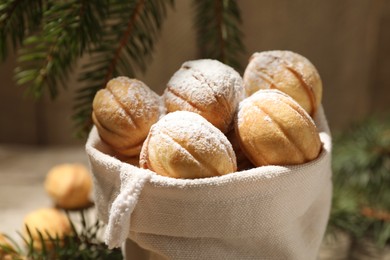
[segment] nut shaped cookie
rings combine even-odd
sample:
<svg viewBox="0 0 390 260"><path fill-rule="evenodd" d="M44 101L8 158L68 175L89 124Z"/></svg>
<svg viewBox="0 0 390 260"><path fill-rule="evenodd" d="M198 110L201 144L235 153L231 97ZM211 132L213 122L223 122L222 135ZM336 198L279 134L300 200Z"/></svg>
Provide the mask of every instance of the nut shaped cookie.
<svg viewBox="0 0 390 260"><path fill-rule="evenodd" d="M53 245L49 239L50 237L54 238L58 237L60 240L66 236L72 234L72 229L69 221L66 215L61 211L57 209L53 208L42 208L33 211L27 214L24 219L24 236L28 242L30 239L30 234L33 241L35 248L40 249L43 247L40 234L45 242L45 247L49 248ZM29 233L27 230L28 227Z"/></svg>
<svg viewBox="0 0 390 260"><path fill-rule="evenodd" d="M319 155L321 148L321 141L315 123L302 107L289 96L277 90L260 90L240 103L235 123L235 129L241 148L250 160L255 166L272 165L290 165L301 164L313 160Z"/></svg>
<svg viewBox="0 0 390 260"><path fill-rule="evenodd" d="M232 146L225 135L204 118L196 113L185 111L177 111L168 114L161 119L152 127L148 136L143 145L140 156L140 167L151 170L161 175L176 178L198 178L218 176L237 171L236 158Z"/></svg>
<svg viewBox="0 0 390 260"><path fill-rule="evenodd" d="M238 104L244 97L244 90L241 76L232 68L216 60L206 59L188 61L182 64L181 68L172 76L168 83L163 95L166 107L168 112L179 111L188 111L197 113L201 115L223 132L226 133L231 127Z"/></svg>
<svg viewBox="0 0 390 260"><path fill-rule="evenodd" d="M317 70L309 60L301 55L290 51L275 50L271 51L257 52L252 55L246 68L243 77L244 85L247 95L251 95L260 89L277 89L289 95L296 101L313 117L321 103L322 97L322 82Z"/></svg>
<svg viewBox="0 0 390 260"><path fill-rule="evenodd" d="M135 156L139 154L142 144L145 139L152 124L156 122L164 112L162 101L160 97L141 81L124 77L117 77L108 82L106 88L98 91L94 97L92 118L102 140L111 146L114 151L123 156Z"/></svg>
<svg viewBox="0 0 390 260"><path fill-rule="evenodd" d="M67 163L54 166L49 171L46 176L44 184L44 188L55 204L58 207L71 210L85 208L91 206L92 203L90 198L92 189L92 178L88 170L84 165Z"/></svg>

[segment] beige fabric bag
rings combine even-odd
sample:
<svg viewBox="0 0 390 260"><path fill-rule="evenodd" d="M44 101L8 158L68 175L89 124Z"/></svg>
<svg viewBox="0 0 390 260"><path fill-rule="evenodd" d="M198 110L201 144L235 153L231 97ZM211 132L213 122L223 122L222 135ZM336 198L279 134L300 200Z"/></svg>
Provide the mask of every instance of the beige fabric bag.
<svg viewBox="0 0 390 260"><path fill-rule="evenodd" d="M143 169L124 163L109 155L109 148L101 141L95 128L91 131L86 148L94 178L95 190L95 199L99 216L107 225L105 236L106 243L111 247L118 247L122 245L127 259L297 259L316 259L328 220L331 202L332 183L331 178L331 137L322 107L315 118L323 145L322 152L316 160L302 165L290 166L265 166L214 178L187 180L164 177Z"/></svg>

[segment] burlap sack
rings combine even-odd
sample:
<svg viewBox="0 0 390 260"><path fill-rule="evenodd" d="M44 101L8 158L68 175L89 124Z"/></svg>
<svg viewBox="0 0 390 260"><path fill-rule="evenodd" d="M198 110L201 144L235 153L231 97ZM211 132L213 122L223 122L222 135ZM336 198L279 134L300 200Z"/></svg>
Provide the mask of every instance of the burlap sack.
<svg viewBox="0 0 390 260"><path fill-rule="evenodd" d="M316 259L328 220L331 202L332 185L331 180L331 138L324 113L321 107L315 119L323 145L320 156L316 160L302 165L290 166L265 166L212 178L187 180L164 177L122 162L111 156L109 148L100 140L96 128L91 131L86 148L94 178L95 190L95 198L99 216L107 225L105 236L106 242L110 247L120 247L127 238L124 248L126 259L287 259L296 259L303 260Z"/></svg>

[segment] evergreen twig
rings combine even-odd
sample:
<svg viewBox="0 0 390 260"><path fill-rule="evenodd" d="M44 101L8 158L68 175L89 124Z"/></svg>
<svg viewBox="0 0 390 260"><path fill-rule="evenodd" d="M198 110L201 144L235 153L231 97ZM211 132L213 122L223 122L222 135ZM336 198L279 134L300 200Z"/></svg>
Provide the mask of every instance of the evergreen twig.
<svg viewBox="0 0 390 260"><path fill-rule="evenodd" d="M0 246L3 251L0 251L0 258L2 254L13 258L10 259L22 259L39 260L43 259L52 260L66 260L70 259L79 260L102 259L113 260L119 260L123 258L120 248L111 250L100 240L99 234L101 234L104 227L103 223L98 220L91 224L84 215L88 212L85 210L79 210L79 220L72 219L68 213L67 215L71 225L72 232L64 237L52 236L46 231L37 230L38 237L39 241L36 241L33 237L31 230L26 226L26 235L18 234L21 236L23 245L19 245L15 240L9 240L12 244L8 246ZM76 223L81 224L76 228Z"/></svg>
<svg viewBox="0 0 390 260"><path fill-rule="evenodd" d="M98 90L104 88L107 82L112 78L121 75L131 77L135 77L137 71L145 71L152 52L162 24L162 20L166 17L168 6L173 6L174 0L147 0L125 1L116 0L111 2L108 21L103 25L102 40L100 44L95 45L91 52L91 60L84 66L79 80L85 84L78 91L76 100L74 118L79 134L87 133L92 124L91 120L92 104L94 96Z"/></svg>
<svg viewBox="0 0 390 260"><path fill-rule="evenodd" d="M52 98L58 96L58 83L66 88L66 80L70 71L77 60L89 46L91 42L99 41L100 33L100 21L105 18L105 14L102 10L107 9L106 0L70 0L50 3L43 13L42 24L41 31L37 32L25 39L18 59L19 65L16 69L15 74L18 84L29 84L28 90L31 95L38 98L44 93L44 89L47 88Z"/></svg>
<svg viewBox="0 0 390 260"><path fill-rule="evenodd" d="M32 1L28 0L8 0L0 2L0 60L5 60L10 49L14 49L22 43L26 36L32 33L41 23L43 11L47 1L37 0Z"/></svg>
<svg viewBox="0 0 390 260"><path fill-rule="evenodd" d="M239 70L241 67L238 60L239 55L243 53L245 50L242 40L243 36L240 26L242 22L239 6L235 0L222 0L200 1L194 0L195 16L195 27L197 30L197 39L201 57L205 57L219 60L224 63L229 65Z"/></svg>
<svg viewBox="0 0 390 260"><path fill-rule="evenodd" d="M334 189L333 204L330 222L330 226L337 227L350 232L357 240L365 236L371 238L380 245L384 245L390 242L390 167L390 119L382 120L372 117L354 126L350 129L334 137L333 156L333 175Z"/></svg>
<svg viewBox="0 0 390 260"><path fill-rule="evenodd" d="M59 94L59 87L68 88L68 75L75 66L80 57L87 55L90 59L83 67L78 79L81 83L76 94L73 117L78 133L85 136L92 124L91 119L92 101L97 91L105 86L108 80L119 75L135 77L137 73L145 71L149 62L164 19L170 6L174 6L174 0L70 0L66 1L46 0L5 0L0 5L0 57L3 61L9 52L10 47L20 49L18 56L18 66L15 71L15 77L19 85L26 85L29 95L40 99L47 91L53 99ZM194 1L196 16L196 24L201 58L213 58L239 69L238 55L244 51L240 29L241 21L239 8L235 0L207 0L205 1Z"/></svg>

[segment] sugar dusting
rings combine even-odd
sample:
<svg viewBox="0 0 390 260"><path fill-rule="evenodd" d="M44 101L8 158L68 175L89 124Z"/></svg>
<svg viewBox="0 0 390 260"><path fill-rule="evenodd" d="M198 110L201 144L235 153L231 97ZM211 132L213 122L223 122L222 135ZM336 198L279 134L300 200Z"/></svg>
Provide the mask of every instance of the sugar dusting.
<svg viewBox="0 0 390 260"><path fill-rule="evenodd" d="M175 139L182 140L188 140L188 143L196 143L197 149L201 150L205 152L210 151L214 153L218 151L229 149L231 146L230 142L227 139L224 134L217 129L210 123L202 117L194 113L183 111L178 111L169 114L161 119L157 125L159 126L157 130L167 133L175 134Z"/></svg>
<svg viewBox="0 0 390 260"><path fill-rule="evenodd" d="M99 91L94 98L93 107L93 116L94 123L97 127L101 138L113 147L116 151L122 155L131 156L138 154L142 143L146 138L150 128L165 112L162 98L158 95L142 82L136 79L132 79L122 76L111 79L107 84L106 88Z"/></svg>
<svg viewBox="0 0 390 260"><path fill-rule="evenodd" d="M206 59L187 61L181 67L171 78L168 83L168 87L164 93L167 103L183 104L183 100L192 104L196 107L205 107L205 111L214 104L221 102L229 104L235 108L224 108L228 110L227 114L232 114L231 109L234 112L237 105L244 97L244 90L241 75L232 68L216 60ZM179 95L170 95L169 92L181 93Z"/></svg>
<svg viewBox="0 0 390 260"><path fill-rule="evenodd" d="M223 154L225 158L230 158L232 165L236 165L234 152L231 144L223 133L201 116L193 112L181 111L177 111L167 114L152 127L150 136L153 138L159 138L159 135L167 135L180 143L182 145L174 147L183 155L188 154L188 150L192 151L203 158L211 157ZM218 164L213 166L218 168Z"/></svg>
<svg viewBox="0 0 390 260"><path fill-rule="evenodd" d="M269 102L274 103L276 107L282 102L286 104L291 108L293 113L299 118L301 123L308 125L314 125L315 127L315 122L305 110L290 96L281 91L274 89L261 89L254 93L254 94L247 98L239 104L239 114L246 109L242 109L245 107L255 106L254 103L256 102L260 102L265 99ZM264 121L272 122L272 117L271 119L268 115L264 117ZM243 119L243 116L239 116L238 121L240 124Z"/></svg>
<svg viewBox="0 0 390 260"><path fill-rule="evenodd" d="M156 121L161 115L165 113L164 106L161 97L151 90L147 85L140 81L135 79L132 79L122 76L113 79L108 83L107 87L120 105L124 112L131 118L135 125L143 125L147 122L152 121L152 123Z"/></svg>
<svg viewBox="0 0 390 260"><path fill-rule="evenodd" d="M272 119L269 115L265 115L267 116L264 116L263 120L267 122L272 123Z"/></svg>
<svg viewBox="0 0 390 260"><path fill-rule="evenodd" d="M275 50L271 51L256 52L252 55L249 63L244 73L243 79L246 91L249 96L259 89L274 88L282 90L291 95L297 100L300 100L300 104L308 111L310 115L314 114L321 101L322 82L314 65L305 57L295 52L284 50ZM284 77L283 84L280 81L279 75L283 75L288 72L292 74L291 77ZM300 83L293 83L297 81Z"/></svg>
<svg viewBox="0 0 390 260"><path fill-rule="evenodd" d="M267 51L254 53L251 58L251 62L255 67L265 69L270 72L275 71L279 68L281 64L290 67L302 67L304 62L305 64L308 59L298 54L290 51L275 50L271 51Z"/></svg>

